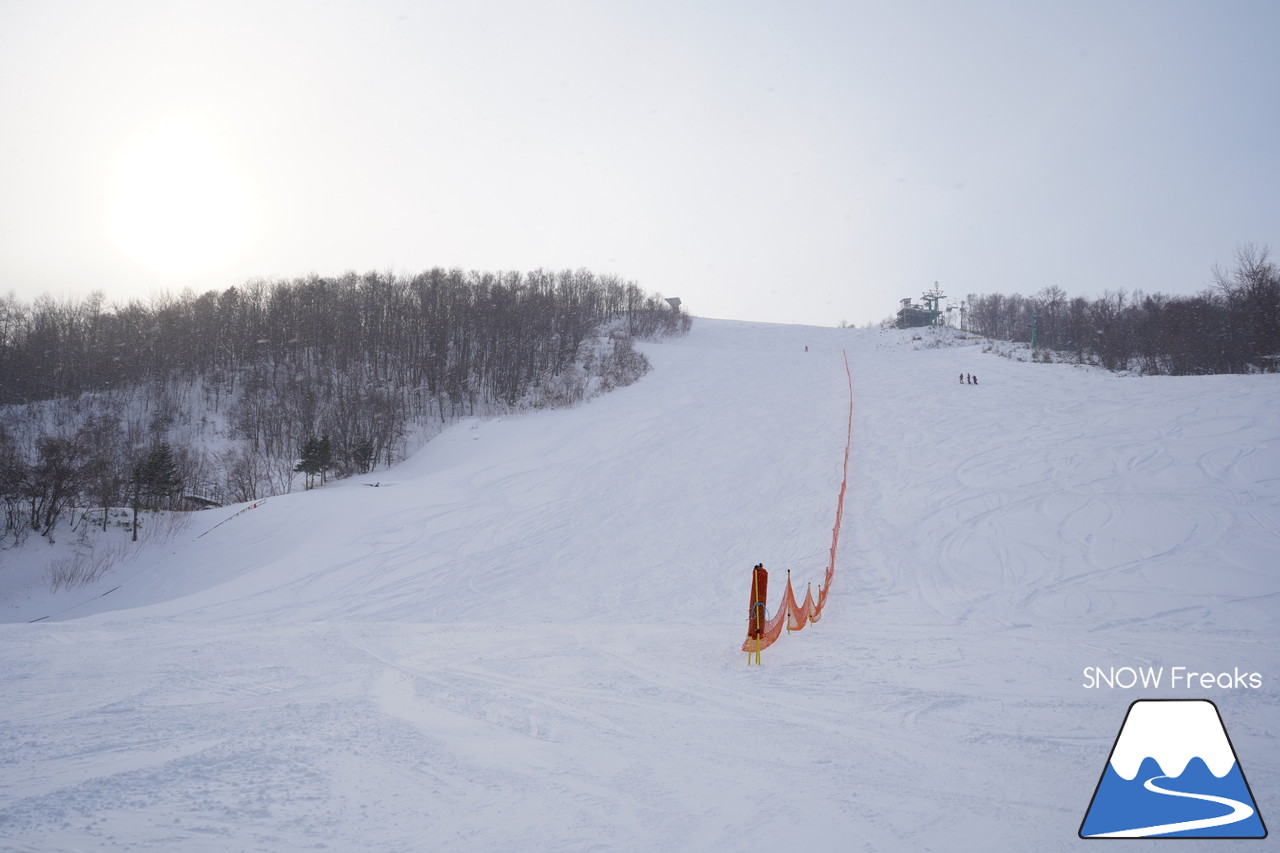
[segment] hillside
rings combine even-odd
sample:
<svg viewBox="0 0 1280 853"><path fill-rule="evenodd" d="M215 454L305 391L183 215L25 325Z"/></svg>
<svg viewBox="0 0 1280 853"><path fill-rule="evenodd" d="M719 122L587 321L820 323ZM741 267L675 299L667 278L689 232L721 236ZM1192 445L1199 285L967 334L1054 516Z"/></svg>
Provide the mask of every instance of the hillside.
<svg viewBox="0 0 1280 853"><path fill-rule="evenodd" d="M454 425L399 467L302 493L201 513L174 539L149 546L89 588L56 596L11 584L0 603L0 829L16 850L609 850L735 850L750 842L822 850L1066 849L1071 846L1128 704L1137 697L1215 699L1265 818L1276 812L1280 753L1274 721L1280 629L1276 559L1280 514L1280 376L1124 377L1081 366L1016 363L961 340L933 348L927 335L698 320L688 337L642 346L654 368L642 381L576 408ZM780 585L788 569L798 589L820 580L835 511L848 400L841 350L853 366L854 420L849 496L832 592L820 624L782 639L752 668L741 654L751 565L763 561ZM1261 688L1086 689L1084 667L1150 666L1261 673Z"/></svg>

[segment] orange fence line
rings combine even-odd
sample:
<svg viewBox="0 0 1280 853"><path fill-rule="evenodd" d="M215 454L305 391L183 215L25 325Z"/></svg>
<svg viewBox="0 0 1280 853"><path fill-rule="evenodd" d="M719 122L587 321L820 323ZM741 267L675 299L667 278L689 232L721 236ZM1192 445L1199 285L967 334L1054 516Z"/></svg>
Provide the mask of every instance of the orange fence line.
<svg viewBox="0 0 1280 853"><path fill-rule="evenodd" d="M847 489L848 465L851 449L853 406L852 379L846 351L844 357L849 393L849 406L846 441L843 463L841 484L837 503L836 518L824 581L820 587L816 602L809 586L802 604L797 602L788 570L786 586L781 603L772 617L760 622L757 611L763 606L763 596L757 596L755 578L748 624L748 635L741 650L755 653L759 662L758 653L778 640L784 627L790 632L802 630L807 624L819 621L832 583L843 513L844 500Z"/></svg>

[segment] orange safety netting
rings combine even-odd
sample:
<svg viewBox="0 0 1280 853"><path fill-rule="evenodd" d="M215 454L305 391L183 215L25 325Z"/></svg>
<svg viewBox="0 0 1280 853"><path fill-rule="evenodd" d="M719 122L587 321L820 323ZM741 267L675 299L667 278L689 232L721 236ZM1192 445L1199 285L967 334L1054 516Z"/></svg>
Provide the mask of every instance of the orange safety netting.
<svg viewBox="0 0 1280 853"><path fill-rule="evenodd" d="M811 586L807 588L803 603L797 602L789 571L782 602L771 617L764 620L762 628L757 632L758 618L755 608L763 606L767 586L757 582L758 575L753 573L752 611L749 615L748 635L742 646L744 652L757 652L773 644L785 628L790 632L802 630L807 624L819 621L831 586L842 520L844 500L847 488L848 464L851 446L853 405L851 372L846 353L844 357L849 390L849 409L846 442L842 472L842 480L837 503L836 518L825 576L815 602Z"/></svg>

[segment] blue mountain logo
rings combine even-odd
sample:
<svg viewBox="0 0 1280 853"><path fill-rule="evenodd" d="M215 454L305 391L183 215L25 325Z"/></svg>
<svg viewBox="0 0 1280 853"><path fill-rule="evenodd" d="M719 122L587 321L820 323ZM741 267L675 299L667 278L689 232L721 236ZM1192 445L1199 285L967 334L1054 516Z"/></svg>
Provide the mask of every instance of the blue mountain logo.
<svg viewBox="0 0 1280 853"><path fill-rule="evenodd" d="M1131 703L1078 834L1083 838L1265 838L1268 834L1215 704L1207 700L1139 700Z"/></svg>

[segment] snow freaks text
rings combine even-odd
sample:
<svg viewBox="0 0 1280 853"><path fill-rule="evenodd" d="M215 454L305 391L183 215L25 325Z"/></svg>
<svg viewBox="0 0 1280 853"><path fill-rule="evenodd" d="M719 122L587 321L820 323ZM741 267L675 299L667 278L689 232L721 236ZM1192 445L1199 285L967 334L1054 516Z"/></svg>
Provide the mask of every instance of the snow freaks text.
<svg viewBox="0 0 1280 853"><path fill-rule="evenodd" d="M1163 667L1145 666L1098 667L1089 665L1083 669L1083 687L1087 689L1131 689L1137 687L1145 689L1158 689L1166 686L1170 689L1199 689L1203 690L1222 689L1261 689L1263 681L1262 674L1255 672L1243 672L1236 666L1231 671L1211 672L1193 670L1184 666Z"/></svg>

